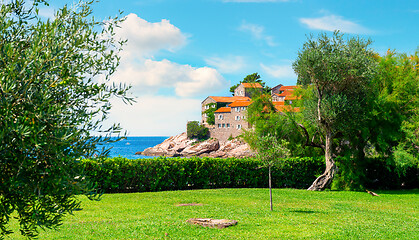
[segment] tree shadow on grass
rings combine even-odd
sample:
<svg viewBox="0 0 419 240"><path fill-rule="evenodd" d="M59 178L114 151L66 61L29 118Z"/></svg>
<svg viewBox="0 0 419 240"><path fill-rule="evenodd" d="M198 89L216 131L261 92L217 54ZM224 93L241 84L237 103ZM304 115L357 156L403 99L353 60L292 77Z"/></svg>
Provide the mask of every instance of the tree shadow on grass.
<svg viewBox="0 0 419 240"><path fill-rule="evenodd" d="M315 213L319 214L320 213L326 213L323 211L321 211L309 209L289 209L288 212L295 213L313 214Z"/></svg>

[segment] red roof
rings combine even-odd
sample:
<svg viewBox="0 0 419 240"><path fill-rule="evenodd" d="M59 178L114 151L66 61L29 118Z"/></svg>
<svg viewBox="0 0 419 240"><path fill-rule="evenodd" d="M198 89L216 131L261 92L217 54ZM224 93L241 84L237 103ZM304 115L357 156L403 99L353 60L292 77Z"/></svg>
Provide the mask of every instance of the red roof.
<svg viewBox="0 0 419 240"><path fill-rule="evenodd" d="M276 110L282 112L286 111L287 112L300 112L300 108L298 107L293 108L289 105L275 105Z"/></svg>
<svg viewBox="0 0 419 240"><path fill-rule="evenodd" d="M262 88L262 85L259 83L240 83L246 88Z"/></svg>
<svg viewBox="0 0 419 240"><path fill-rule="evenodd" d="M286 90L280 94L276 94L280 97L288 96L293 94L293 93L292 89L290 92L290 90Z"/></svg>
<svg viewBox="0 0 419 240"><path fill-rule="evenodd" d="M281 86L279 90L280 91L291 90L293 90L298 87L296 86Z"/></svg>
<svg viewBox="0 0 419 240"><path fill-rule="evenodd" d="M285 102L272 102L275 107L280 106L284 106Z"/></svg>
<svg viewBox="0 0 419 240"><path fill-rule="evenodd" d="M302 97L298 97L293 95L292 95L285 96L285 100L284 98L285 101L290 100L294 100L299 99Z"/></svg>
<svg viewBox="0 0 419 240"><path fill-rule="evenodd" d="M235 101L228 106L231 107L245 107L249 106L252 102L253 101L243 101L237 100L239 101Z"/></svg>
<svg viewBox="0 0 419 240"><path fill-rule="evenodd" d="M231 97L226 97L212 96L208 96L217 102L230 103L231 103L235 101L250 101L250 98L248 97L235 96Z"/></svg>
<svg viewBox="0 0 419 240"><path fill-rule="evenodd" d="M219 109L214 112L216 113L230 113L231 112L231 108L229 107L223 107L219 108Z"/></svg>

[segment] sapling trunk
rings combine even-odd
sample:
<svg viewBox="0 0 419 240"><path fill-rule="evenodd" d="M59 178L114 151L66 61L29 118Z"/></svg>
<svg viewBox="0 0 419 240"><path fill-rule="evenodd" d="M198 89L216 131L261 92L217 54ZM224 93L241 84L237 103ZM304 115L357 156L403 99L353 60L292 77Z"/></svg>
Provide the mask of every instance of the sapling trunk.
<svg viewBox="0 0 419 240"><path fill-rule="evenodd" d="M270 210L273 211L273 207L272 194L272 188L271 173L271 165L269 165L268 167L269 171L268 169L269 173L268 172L269 177L269 184L270 200Z"/></svg>

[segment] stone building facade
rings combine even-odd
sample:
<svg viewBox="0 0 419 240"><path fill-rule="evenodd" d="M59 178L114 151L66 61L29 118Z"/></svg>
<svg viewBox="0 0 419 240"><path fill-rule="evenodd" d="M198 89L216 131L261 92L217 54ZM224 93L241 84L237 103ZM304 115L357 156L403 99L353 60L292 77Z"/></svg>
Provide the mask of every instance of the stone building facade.
<svg viewBox="0 0 419 240"><path fill-rule="evenodd" d="M209 96L202 102L201 107L202 118L201 123L209 129L210 137L216 138L220 141L226 141L231 137L236 137L240 135L244 129L249 129L250 125L247 121L247 109L252 102L250 97L252 92L263 87L259 84L250 84L242 83L235 89L235 93L233 97L225 97ZM293 109L285 104L285 101L290 100L294 100L293 91L297 86L287 86L279 85L274 87L271 93L272 97L272 101L275 107L279 111L290 110L297 111ZM214 111L214 124L209 124L208 121L209 116L207 114L212 107Z"/></svg>
<svg viewBox="0 0 419 240"><path fill-rule="evenodd" d="M253 91L259 91L263 88L261 84L257 83L242 83L235 89L234 94L234 96L249 97L250 99L252 92Z"/></svg>

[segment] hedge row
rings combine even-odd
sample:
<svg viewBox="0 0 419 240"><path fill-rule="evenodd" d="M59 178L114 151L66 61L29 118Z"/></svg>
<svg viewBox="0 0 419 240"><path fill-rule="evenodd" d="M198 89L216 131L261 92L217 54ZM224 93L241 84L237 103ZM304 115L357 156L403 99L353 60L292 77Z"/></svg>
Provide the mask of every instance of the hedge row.
<svg viewBox="0 0 419 240"><path fill-rule="evenodd" d="M170 158L160 157L152 159L136 159L134 160L116 157L101 160L95 159L85 159L80 162L81 166L84 170L85 174L92 182L96 183L97 187L106 193L127 192L140 192L170 190L199 189L212 188L260 188L267 187L268 181L268 175L267 168L261 167L262 163L256 159L234 159L200 158L196 157L190 158ZM307 188L324 169L324 163L322 158L290 158L283 161L273 168L272 175L274 188Z"/></svg>
<svg viewBox="0 0 419 240"><path fill-rule="evenodd" d="M414 189L419 188L419 167L408 167L403 174L396 171L395 163L389 158L370 158L372 159L367 159L367 163L365 165L365 181L364 186L368 189Z"/></svg>
<svg viewBox="0 0 419 240"><path fill-rule="evenodd" d="M168 158L162 157L147 159L137 159L133 160L118 157L103 159L84 159L79 162L86 176L101 190L106 193L129 192L146 192L151 191L220 188L267 188L268 178L267 168L261 167L262 163L256 159L234 159L200 158L196 157L190 158ZM272 168L273 188L308 188L311 184L324 170L324 158L290 158L284 160ZM373 158L366 161L364 167L363 179L361 184L368 189L386 189L419 188L419 168L409 168L404 176L400 176L394 169L392 163L387 159ZM338 173L335 180L342 181ZM346 181L352 181L350 177Z"/></svg>

